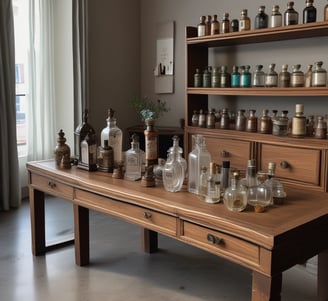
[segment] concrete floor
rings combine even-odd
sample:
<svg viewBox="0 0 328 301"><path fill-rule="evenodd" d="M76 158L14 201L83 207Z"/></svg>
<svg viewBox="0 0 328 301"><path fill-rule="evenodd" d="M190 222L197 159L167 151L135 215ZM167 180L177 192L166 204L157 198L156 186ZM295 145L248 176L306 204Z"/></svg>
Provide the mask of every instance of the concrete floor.
<svg viewBox="0 0 328 301"><path fill-rule="evenodd" d="M140 245L140 228L113 218L94 212L90 213L91 263L88 267L80 267L75 265L73 245L48 253L43 257L33 257L31 253L29 208L26 200L20 209L8 212L0 212L0 301L7 301L74 301L162 301L206 301L235 301L250 300L251 290L251 271L185 244L163 236L159 236L159 252L151 255L142 253ZM301 301L316 300L316 277L301 266L296 266L283 274L283 282L282 301ZM70 203L49 198L46 203L47 240L62 238L73 234L72 207Z"/></svg>

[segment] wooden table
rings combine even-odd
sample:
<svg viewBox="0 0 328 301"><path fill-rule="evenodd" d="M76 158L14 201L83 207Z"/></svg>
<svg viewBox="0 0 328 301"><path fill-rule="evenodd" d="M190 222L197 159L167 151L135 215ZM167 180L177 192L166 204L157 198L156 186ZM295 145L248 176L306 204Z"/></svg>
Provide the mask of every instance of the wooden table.
<svg viewBox="0 0 328 301"><path fill-rule="evenodd" d="M46 245L45 234L44 194L46 193L72 201L74 210L74 233L76 265L87 265L89 261L89 209L117 217L142 227L143 248L147 252L154 252L157 248L157 232L184 242L246 267L253 271L252 300L281 300L282 272L299 263L302 263L318 253L318 301L328 301L328 241L326 232L328 228L328 195L324 193L286 187L288 198L284 205L271 207L265 213L256 213L250 210L239 213L230 212L221 204L207 204L194 195L187 192L170 193L159 187L153 188L142 188L139 182L134 182L112 178L110 174L98 172L88 172L74 167L68 170L57 169L53 160L27 163L29 175L32 248L33 255L44 255L50 246Z"/></svg>

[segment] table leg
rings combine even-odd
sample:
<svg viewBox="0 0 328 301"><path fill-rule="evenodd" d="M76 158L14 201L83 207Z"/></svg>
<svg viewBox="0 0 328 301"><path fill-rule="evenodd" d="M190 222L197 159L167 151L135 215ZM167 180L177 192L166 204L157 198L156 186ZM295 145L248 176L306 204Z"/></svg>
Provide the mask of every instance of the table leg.
<svg viewBox="0 0 328 301"><path fill-rule="evenodd" d="M75 248L75 259L77 265L81 266L89 264L90 259L89 234L89 209L82 207L78 205L74 204L74 226Z"/></svg>
<svg viewBox="0 0 328 301"><path fill-rule="evenodd" d="M255 271L253 271L252 294L252 301L281 301L282 278L282 273L272 277L264 275Z"/></svg>
<svg viewBox="0 0 328 301"><path fill-rule="evenodd" d="M328 285L327 287L328 279L328 250L326 250L318 255L318 300L321 301L327 301L328 299Z"/></svg>
<svg viewBox="0 0 328 301"><path fill-rule="evenodd" d="M154 231L143 228L142 231L142 238L143 248L144 252L149 253L153 253L157 251L158 249L158 233Z"/></svg>

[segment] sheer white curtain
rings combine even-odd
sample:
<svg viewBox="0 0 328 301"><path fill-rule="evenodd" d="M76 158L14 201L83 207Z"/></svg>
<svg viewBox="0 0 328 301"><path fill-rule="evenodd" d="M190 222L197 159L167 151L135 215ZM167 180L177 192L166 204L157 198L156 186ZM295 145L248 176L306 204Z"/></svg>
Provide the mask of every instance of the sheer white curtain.
<svg viewBox="0 0 328 301"><path fill-rule="evenodd" d="M54 59L54 15L53 0L29 0L29 18L30 40L29 65L30 92L28 116L28 160L37 160L53 158L53 152L56 144L55 107Z"/></svg>

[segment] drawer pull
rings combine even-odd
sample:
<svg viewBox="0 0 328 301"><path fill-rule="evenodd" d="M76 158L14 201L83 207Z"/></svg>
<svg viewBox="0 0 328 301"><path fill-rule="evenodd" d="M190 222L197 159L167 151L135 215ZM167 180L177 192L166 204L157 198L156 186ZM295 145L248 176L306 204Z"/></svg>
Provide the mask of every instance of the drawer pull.
<svg viewBox="0 0 328 301"><path fill-rule="evenodd" d="M208 234L207 236L207 240L213 244L217 244L218 245L222 243L223 241L224 240L220 238L211 234Z"/></svg>
<svg viewBox="0 0 328 301"><path fill-rule="evenodd" d="M281 161L280 163L280 167L283 169L287 169L290 168L290 164L286 161Z"/></svg>
<svg viewBox="0 0 328 301"><path fill-rule="evenodd" d="M56 187L56 183L51 181L49 181L48 184L49 187L53 189L54 188Z"/></svg>
<svg viewBox="0 0 328 301"><path fill-rule="evenodd" d="M222 150L221 153L221 157L224 158L230 157L230 153L228 151Z"/></svg>
<svg viewBox="0 0 328 301"><path fill-rule="evenodd" d="M152 217L152 214L147 212L144 212L144 218L149 219Z"/></svg>

